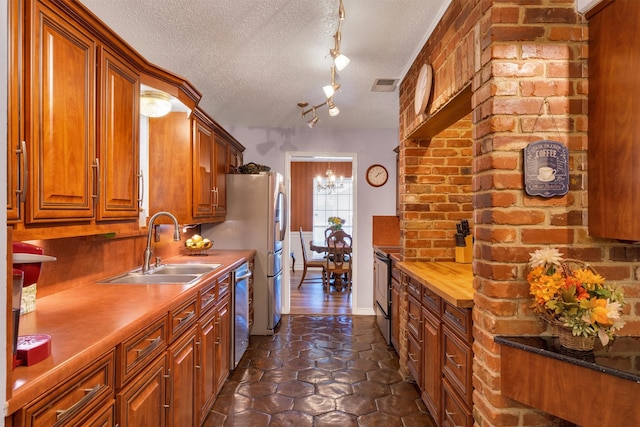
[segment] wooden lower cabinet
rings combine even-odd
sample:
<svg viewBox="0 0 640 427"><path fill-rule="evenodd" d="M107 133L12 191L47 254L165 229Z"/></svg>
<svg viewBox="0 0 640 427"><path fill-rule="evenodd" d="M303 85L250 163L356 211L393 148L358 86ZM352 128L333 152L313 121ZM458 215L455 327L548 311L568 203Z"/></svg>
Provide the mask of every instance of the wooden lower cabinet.
<svg viewBox="0 0 640 427"><path fill-rule="evenodd" d="M407 274L403 275L405 288L408 294L408 337L406 345L408 350L407 367L420 389L422 399L438 426L459 427L469 427L473 426L472 409L472 359L472 327L471 308L454 306Z"/></svg>
<svg viewBox="0 0 640 427"><path fill-rule="evenodd" d="M440 419L441 381L441 361L440 357L441 351L440 345L441 335L441 323L437 316L423 307L422 309L423 327L423 339L422 382L421 397L434 419Z"/></svg>
<svg viewBox="0 0 640 427"><path fill-rule="evenodd" d="M116 394L117 416L119 427L155 427L167 425L166 421L168 409L166 392L167 388L167 357L164 353L151 363L126 386Z"/></svg>
<svg viewBox="0 0 640 427"><path fill-rule="evenodd" d="M196 326L185 333L175 342L168 349L170 379L169 408L168 425L173 426L195 426L199 421L199 411L196 410L196 381L197 375Z"/></svg>
<svg viewBox="0 0 640 427"><path fill-rule="evenodd" d="M230 274L225 274L202 287L198 294L193 294L160 317L150 322L117 345L114 349L42 394L11 416L5 419L5 424L15 427L82 426L156 427L161 426L177 427L202 425L229 375L231 364L230 346L231 328L231 292Z"/></svg>
<svg viewBox="0 0 640 427"><path fill-rule="evenodd" d="M218 303L215 308L216 313L215 318L216 329L215 356L216 363L215 367L216 381L217 379L216 393L221 389L229 374L230 368L230 330L231 326L230 309L230 295L226 294Z"/></svg>
<svg viewBox="0 0 640 427"><path fill-rule="evenodd" d="M399 280L394 277L392 267L392 276L391 281L392 285L391 290L391 311L390 315L391 319L391 343L394 348L399 352L400 346L400 325L399 321L400 317L400 296L401 286Z"/></svg>
<svg viewBox="0 0 640 427"><path fill-rule="evenodd" d="M218 329L216 324L217 318L215 309L211 309L200 317L198 324L198 374L196 378L197 400L198 413L200 418L200 424L204 421L215 400L218 389L216 369L216 346Z"/></svg>
<svg viewBox="0 0 640 427"><path fill-rule="evenodd" d="M14 417L14 426L34 427L84 425L102 425L90 423L90 420L95 420L104 414L104 406L113 401L114 393L114 352L110 352L56 387L21 410Z"/></svg>

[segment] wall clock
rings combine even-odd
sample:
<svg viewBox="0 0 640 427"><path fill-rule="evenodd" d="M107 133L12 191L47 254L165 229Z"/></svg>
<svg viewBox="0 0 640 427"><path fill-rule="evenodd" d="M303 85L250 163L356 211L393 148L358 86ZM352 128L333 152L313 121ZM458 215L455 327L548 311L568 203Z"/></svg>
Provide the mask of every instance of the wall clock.
<svg viewBox="0 0 640 427"><path fill-rule="evenodd" d="M388 179L388 173L387 169L383 166L378 164L374 164L369 167L366 172L366 179L369 184L374 187L380 187L386 183Z"/></svg>
<svg viewBox="0 0 640 427"><path fill-rule="evenodd" d="M425 110L430 96L433 77L431 65L424 63L418 76L414 100L414 107L416 115L423 113Z"/></svg>

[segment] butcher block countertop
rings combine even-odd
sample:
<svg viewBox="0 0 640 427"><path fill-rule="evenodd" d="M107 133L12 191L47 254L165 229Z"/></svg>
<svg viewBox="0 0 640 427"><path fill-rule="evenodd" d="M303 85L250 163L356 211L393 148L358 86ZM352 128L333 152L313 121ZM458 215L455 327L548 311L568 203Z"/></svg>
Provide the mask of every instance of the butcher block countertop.
<svg viewBox="0 0 640 427"><path fill-rule="evenodd" d="M475 291L473 287L473 276L471 264L465 264L453 262L397 262L397 267L449 303L459 308L469 308L473 307L473 298Z"/></svg>
<svg viewBox="0 0 640 427"><path fill-rule="evenodd" d="M8 414L13 413L43 392L63 380L70 374L111 351L121 342L195 295L204 284L233 270L255 255L254 250L211 250L206 257L178 256L162 261L173 264L182 263L209 264L218 263L222 265L193 283L187 284L111 284L89 283L36 300L36 310L21 316L19 335L36 334L51 335L51 356L35 365L17 367L9 374L13 384L12 396L9 400Z"/></svg>

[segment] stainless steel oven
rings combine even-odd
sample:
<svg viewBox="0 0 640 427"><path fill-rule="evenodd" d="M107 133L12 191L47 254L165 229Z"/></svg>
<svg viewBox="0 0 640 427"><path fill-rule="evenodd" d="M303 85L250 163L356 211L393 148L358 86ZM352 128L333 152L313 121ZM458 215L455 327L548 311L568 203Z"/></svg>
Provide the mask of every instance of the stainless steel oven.
<svg viewBox="0 0 640 427"><path fill-rule="evenodd" d="M374 286L375 302L376 322L387 344L391 346L391 260L388 254L376 250L374 261Z"/></svg>

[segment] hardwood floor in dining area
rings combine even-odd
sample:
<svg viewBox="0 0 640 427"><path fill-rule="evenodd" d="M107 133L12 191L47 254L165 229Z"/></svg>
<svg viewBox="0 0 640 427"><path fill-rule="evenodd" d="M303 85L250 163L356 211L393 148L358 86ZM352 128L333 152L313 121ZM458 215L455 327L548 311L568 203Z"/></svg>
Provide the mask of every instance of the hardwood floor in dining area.
<svg viewBox="0 0 640 427"><path fill-rule="evenodd" d="M296 271L290 273L290 314L344 314L348 315L352 314L351 297L351 292L337 292L332 286L330 294L323 293L321 273L321 269L308 269L305 280L300 288L298 288L302 274L302 268L296 268Z"/></svg>

